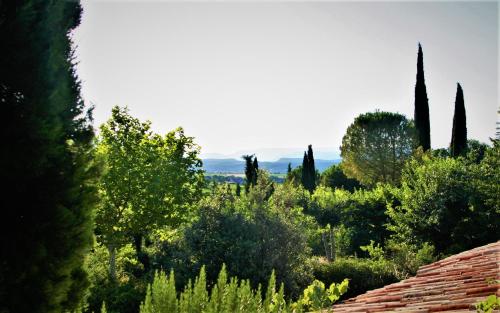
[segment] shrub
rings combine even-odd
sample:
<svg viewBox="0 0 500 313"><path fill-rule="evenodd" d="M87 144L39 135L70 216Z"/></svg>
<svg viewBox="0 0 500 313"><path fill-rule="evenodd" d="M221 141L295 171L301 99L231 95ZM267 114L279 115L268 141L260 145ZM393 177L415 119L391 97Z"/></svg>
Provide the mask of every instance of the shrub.
<svg viewBox="0 0 500 313"><path fill-rule="evenodd" d="M307 309L319 310L334 303L347 289L348 281L344 280L339 284L331 284L329 288L325 290L325 285L321 281L316 281L303 292L303 296L296 302L286 301L284 293L284 286L282 282L277 291L275 274L273 270L263 294L260 283L257 289L252 288L249 280L240 280L236 277L229 278L224 264L216 281L209 292L207 285L205 267L202 267L193 285L190 280L181 293L177 294L175 279L173 270L167 277L163 272L156 273L152 284L148 286L146 296L140 307L140 313L236 313L240 312L251 313L300 313Z"/></svg>
<svg viewBox="0 0 500 313"><path fill-rule="evenodd" d="M360 183L355 179L347 177L343 171L341 164L335 164L325 170L321 175L321 185L327 187L334 189L344 189L351 192L361 187Z"/></svg>
<svg viewBox="0 0 500 313"><path fill-rule="evenodd" d="M108 313L133 313L137 312L141 300L144 296L145 288L145 284L132 274L143 266L136 260L134 248L129 244L120 249L117 254L116 264L117 272L117 282L110 282L107 264L109 257L108 249L101 245L96 245L93 250L86 258L86 266L91 284L90 293L88 300L88 312L99 312L104 301Z"/></svg>
<svg viewBox="0 0 500 313"><path fill-rule="evenodd" d="M192 261L198 269L203 263L207 269L209 282L215 280L214 273L226 262L229 274L245 279L250 279L253 287L265 283L271 270L275 269L278 281L284 282L287 295L298 296L304 286L311 281L312 277L307 261L310 254L308 243L309 225L315 221L302 213L296 202L303 198L299 195L289 194L291 199L286 199L287 193L280 189L285 188L294 188L290 186L277 186L273 195L269 198L271 187L265 180L266 175L261 172L256 186L251 187L249 193L237 199L232 198L225 189L219 189L216 194L206 199L202 202L198 218L185 230L185 243Z"/></svg>
<svg viewBox="0 0 500 313"><path fill-rule="evenodd" d="M471 164L461 158L435 158L424 155L421 160L415 159L411 160L404 169L402 180L402 186L398 194L401 204L389 208L388 213L391 218L389 229L395 232L393 236L397 242L420 245L426 241L436 247L437 253L452 254L498 240L500 232L499 186L500 172L500 150L498 146L486 150L484 158L480 164Z"/></svg>
<svg viewBox="0 0 500 313"><path fill-rule="evenodd" d="M348 298L356 296L370 290L382 287L395 282L399 280L393 272L394 265L389 261L375 261L370 259L354 258L339 258L332 262L327 262L323 259L319 258L313 258L312 261L314 277L317 279L329 284L335 281L340 281L345 278L349 279L349 288L344 298Z"/></svg>
<svg viewBox="0 0 500 313"><path fill-rule="evenodd" d="M312 196L312 201L311 208L308 212L316 217L319 224L323 226L330 224L333 228L337 228L342 225L344 234L343 238L349 240L349 248L345 253L351 255L357 254L364 255L368 255L364 251L360 250L360 246L369 244L371 239L377 242L384 242L390 234L385 225L390 221L386 213L387 204L394 202L393 188L388 186L379 185L374 190L358 190L352 193L347 191L338 189L334 190L320 186Z"/></svg>
<svg viewBox="0 0 500 313"><path fill-rule="evenodd" d="M405 279L416 274L419 267L433 262L437 260L434 247L428 243L425 243L419 246L403 242L396 242L393 240L387 240L385 248L387 252L387 256L394 264L395 275L400 279Z"/></svg>

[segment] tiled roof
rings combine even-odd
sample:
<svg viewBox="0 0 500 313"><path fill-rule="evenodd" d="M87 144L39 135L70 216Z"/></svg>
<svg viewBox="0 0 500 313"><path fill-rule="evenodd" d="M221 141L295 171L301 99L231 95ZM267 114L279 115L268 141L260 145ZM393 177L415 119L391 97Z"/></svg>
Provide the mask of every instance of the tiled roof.
<svg viewBox="0 0 500 313"><path fill-rule="evenodd" d="M498 281L500 277L500 241L457 254L434 263L420 267L416 276L366 293L334 305L334 313L347 312L416 312L420 313L429 312L464 312L475 311L475 305L478 301L483 300L489 295L495 294L500 297L500 285Z"/></svg>

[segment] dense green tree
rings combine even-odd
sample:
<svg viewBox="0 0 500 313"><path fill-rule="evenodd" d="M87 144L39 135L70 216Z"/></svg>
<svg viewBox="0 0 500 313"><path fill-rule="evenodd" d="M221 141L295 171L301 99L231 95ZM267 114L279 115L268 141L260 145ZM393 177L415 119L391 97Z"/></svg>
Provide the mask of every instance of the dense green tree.
<svg viewBox="0 0 500 313"><path fill-rule="evenodd" d="M96 217L98 238L110 251L110 274L113 279L116 250L126 243L133 239L139 259L147 268L147 259L141 250L143 237L153 230L169 225L174 226L184 221L190 211L191 205L199 199L203 182L203 175L199 158L199 147L193 142L193 138L185 136L181 127L163 137L150 132L150 122L141 122L128 114L126 109L113 107L111 120L101 126L101 133L98 145L98 154L105 164L105 171L100 183L101 200Z"/></svg>
<svg viewBox="0 0 500 313"><path fill-rule="evenodd" d="M392 203L396 201L392 189L387 186L378 186L371 190L360 189L352 193L341 189L332 190L331 188L319 187L312 196L311 208L307 212L314 215L320 225L325 226L329 224L333 227L341 225L345 228L343 238L346 242L342 243L347 249L346 253L350 255L356 254L365 254L359 247L370 244L370 240L374 240L375 242L382 243L389 237L390 232L386 229L386 225L389 221L386 212L387 203Z"/></svg>
<svg viewBox="0 0 500 313"><path fill-rule="evenodd" d="M78 1L19 0L21 1L0 1L0 40L2 44L0 51L0 111L3 118L1 129L3 147L0 162L2 177L6 184L2 190L1 202L2 214L0 225L0 312L60 312L76 309L88 284L87 276L82 267L85 256L92 246L92 214L96 193L93 185L97 176L96 167L92 165L92 155L91 142L93 135L89 114L80 95L80 84L76 76L70 32L80 23L81 6Z"/></svg>
<svg viewBox="0 0 500 313"><path fill-rule="evenodd" d="M246 181L245 182L245 189L246 193L248 193L251 186L253 186L256 184L258 176L258 164L257 157L254 157L254 155L243 155L242 157L245 161L245 171L244 169Z"/></svg>
<svg viewBox="0 0 500 313"><path fill-rule="evenodd" d="M322 186L329 187L333 189L338 188L347 190L351 192L361 187L360 183L355 179L347 177L343 171L341 164L334 164L328 168L321 174L320 178Z"/></svg>
<svg viewBox="0 0 500 313"><path fill-rule="evenodd" d="M209 280L213 282L216 271L226 262L229 274L250 280L255 288L258 283L265 284L270 272L275 268L278 281L285 282L287 293L297 295L310 277L310 273L306 260L310 252L307 242L307 226L313 221L302 213L298 206L299 197L295 197L294 193L282 191L285 185L278 185L275 192L271 195L272 183L265 172L261 172L257 184L251 189L247 195L235 200L233 195L228 193L222 188L212 197L202 200L198 218L185 232L186 243L196 267L202 264L206 266Z"/></svg>
<svg viewBox="0 0 500 313"><path fill-rule="evenodd" d="M257 158L255 155L252 166L253 170L252 179L252 185L255 185L257 183L258 173L259 167Z"/></svg>
<svg viewBox="0 0 500 313"><path fill-rule="evenodd" d="M498 178L500 178L498 146L487 150L485 158L480 164L468 164L463 158L434 158L425 156L420 160L412 160L406 165L402 180L402 186L398 197L401 202L401 206L395 206L388 211L392 221L390 229L394 232L394 236L401 242L416 244L428 242L435 246L437 253L455 253L500 239L500 219Z"/></svg>
<svg viewBox="0 0 500 313"><path fill-rule="evenodd" d="M242 157L245 161L245 167L244 171L246 180L245 181L245 192L248 193L251 185L253 181L253 155L243 155Z"/></svg>
<svg viewBox="0 0 500 313"><path fill-rule="evenodd" d="M490 147L486 144L478 141L479 140L470 139L472 140L467 140L467 152L465 156L465 159L469 162L477 164L480 164L483 159L484 159L486 152L489 148Z"/></svg>
<svg viewBox="0 0 500 313"><path fill-rule="evenodd" d="M379 182L385 183L398 184L401 176L401 171L405 162L412 154L415 140L414 129L411 122L407 120L405 116L397 113L383 112L377 111L373 113L367 113L359 115L349 127L342 140L341 155L343 159L342 164L342 169L347 176L356 179L366 186L372 186Z"/></svg>
<svg viewBox="0 0 500 313"><path fill-rule="evenodd" d="M303 160L302 165L301 180L302 186L306 187L308 185L309 181L309 176L308 178L309 171L308 167L309 165L307 153L308 152L304 152Z"/></svg>
<svg viewBox="0 0 500 313"><path fill-rule="evenodd" d="M463 91L460 84L457 82L457 90L455 104L455 108L454 112L452 134L450 148L451 155L454 157L465 154L467 147L467 138L466 117L466 113L464 104L464 100Z"/></svg>
<svg viewBox="0 0 500 313"><path fill-rule="evenodd" d="M311 192L315 192L314 191L316 187L316 176L317 176L314 158L313 153L312 145L308 145L307 157L308 163L308 178L309 182L308 187L310 188L306 188Z"/></svg>
<svg viewBox="0 0 500 313"><path fill-rule="evenodd" d="M303 169L302 165L300 165L295 168L292 169L290 173L287 173L287 176L285 181L294 185L295 186L302 185L302 172L303 174L302 167Z"/></svg>
<svg viewBox="0 0 500 313"><path fill-rule="evenodd" d="M419 44L418 54L417 61L417 72L415 90L415 105L414 116L415 126L417 133L417 139L416 146L421 146L425 152L431 148L430 133L429 108L425 82L423 60L423 54L421 45Z"/></svg>
<svg viewBox="0 0 500 313"><path fill-rule="evenodd" d="M303 160L302 169L301 182L305 189L312 193L316 187L316 181L317 175L315 167L312 145L309 145L307 152L304 152L304 156Z"/></svg>

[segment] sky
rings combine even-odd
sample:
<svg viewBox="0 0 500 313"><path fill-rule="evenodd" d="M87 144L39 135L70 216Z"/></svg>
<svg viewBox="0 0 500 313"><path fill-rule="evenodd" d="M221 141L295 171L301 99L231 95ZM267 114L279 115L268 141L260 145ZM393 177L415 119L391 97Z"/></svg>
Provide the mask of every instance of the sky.
<svg viewBox="0 0 500 313"><path fill-rule="evenodd" d="M235 156L255 151L261 160L275 159L281 156L301 156L309 143L325 158L335 158L346 130L358 114L377 110L397 112L413 118L417 49L419 41L423 47L425 76L429 101L432 148L447 147L450 141L457 81L463 86L467 117L468 137L485 142L495 134L495 124L498 118L498 20L499 10L497 2L375 2L249 1L84 1L82 23L73 35L84 101L95 106L94 115L96 127L109 119L113 105L128 106L132 115L143 120L151 120L154 131L164 133L181 126L202 147L202 156Z"/></svg>

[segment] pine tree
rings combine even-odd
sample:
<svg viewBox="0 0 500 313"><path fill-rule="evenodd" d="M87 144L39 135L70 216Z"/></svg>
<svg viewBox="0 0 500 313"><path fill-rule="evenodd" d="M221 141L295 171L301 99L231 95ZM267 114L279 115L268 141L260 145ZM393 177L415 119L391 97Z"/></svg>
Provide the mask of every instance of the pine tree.
<svg viewBox="0 0 500 313"><path fill-rule="evenodd" d="M466 152L467 146L467 138L466 117L466 113L464 103L463 91L461 85L457 82L457 88L455 104L455 108L453 122L452 135L450 147L451 156L456 157Z"/></svg>
<svg viewBox="0 0 500 313"><path fill-rule="evenodd" d="M81 7L78 1L19 0L0 2L0 40L2 44L0 51L0 114L3 118L1 134L3 147L0 172L4 181L8 182L2 189L1 201L2 215L0 226L1 265L0 270L0 312L62 312L73 311L78 305L89 283L83 267L84 257L93 244L92 210L95 199L94 185L97 172L91 161L91 143L93 132L90 123L90 113L85 111L84 103L80 96L80 85L76 76L70 33L80 22Z"/></svg>
<svg viewBox="0 0 500 313"><path fill-rule="evenodd" d="M417 132L417 145L422 147L424 151L429 150L431 146L430 139L430 131L429 112L428 99L426 89L424 73L423 60L423 54L421 46L419 42L419 47L417 61L417 70L415 90L415 108L414 115L415 125Z"/></svg>

